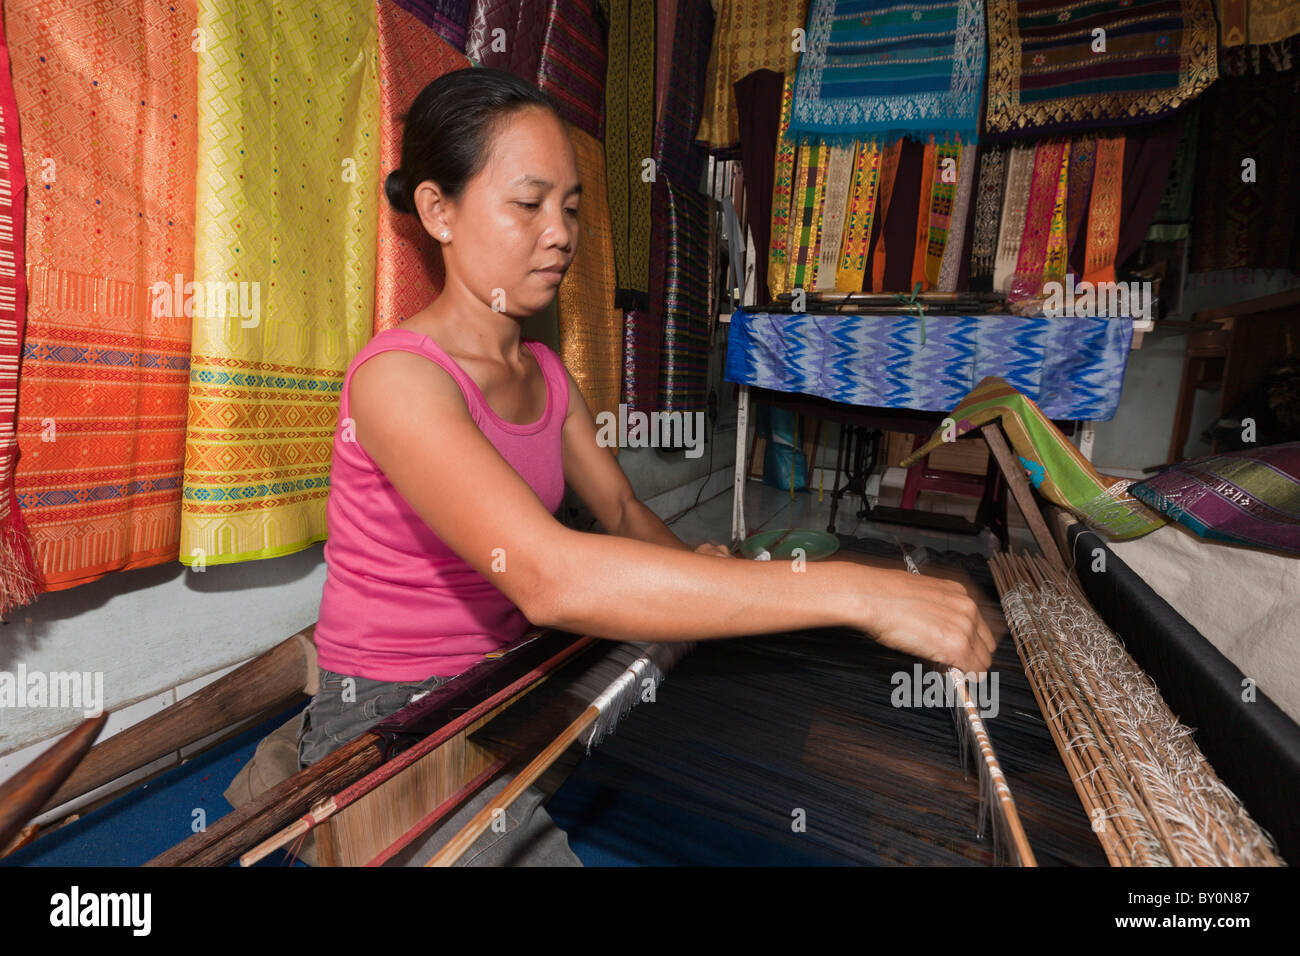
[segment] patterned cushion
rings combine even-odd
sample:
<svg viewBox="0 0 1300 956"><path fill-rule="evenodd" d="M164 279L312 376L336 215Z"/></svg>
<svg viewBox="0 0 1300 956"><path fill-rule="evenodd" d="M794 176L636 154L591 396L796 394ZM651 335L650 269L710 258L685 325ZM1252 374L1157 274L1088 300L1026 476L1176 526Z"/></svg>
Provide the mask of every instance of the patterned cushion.
<svg viewBox="0 0 1300 956"><path fill-rule="evenodd" d="M1133 496L1173 518L1203 537L1300 554L1300 441L1196 459L1178 464L1128 489Z"/></svg>

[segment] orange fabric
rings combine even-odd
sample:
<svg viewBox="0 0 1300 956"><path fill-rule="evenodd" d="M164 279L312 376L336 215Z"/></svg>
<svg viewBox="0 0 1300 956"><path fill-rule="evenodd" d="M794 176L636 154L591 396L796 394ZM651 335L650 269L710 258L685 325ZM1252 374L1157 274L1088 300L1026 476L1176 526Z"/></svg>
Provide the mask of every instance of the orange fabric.
<svg viewBox="0 0 1300 956"><path fill-rule="evenodd" d="M22 119L22 152L29 178L26 245L29 286L26 344L18 406L19 457L14 482L49 591L66 589L115 572L177 560L191 332L184 310L153 309L153 284L193 279L197 103L193 35L198 17L193 0L123 4L109 0L61 5L55 15L39 0L12 0L4 5L15 95Z"/></svg>
<svg viewBox="0 0 1300 956"><path fill-rule="evenodd" d="M918 202L917 221L911 277L908 291L915 289L917 282L921 283L922 292L930 288L926 280L925 267L929 233L929 222L935 173L937 149L932 135L924 150L922 162L922 179Z"/></svg>
<svg viewBox="0 0 1300 956"><path fill-rule="evenodd" d="M447 72L470 66L470 61L446 42L434 30L394 2L378 4L379 65L381 81L380 190L374 334L385 331L426 306L439 295L446 280L439 245L424 229L417 216L397 213L382 196L382 183L389 173L400 166L403 125L398 120L426 85Z"/></svg>
<svg viewBox="0 0 1300 956"><path fill-rule="evenodd" d="M1086 235L1085 270L1083 281L1093 283L1115 281L1115 259L1118 248L1125 139L1121 136L1099 138L1097 142L1097 153Z"/></svg>
<svg viewBox="0 0 1300 956"><path fill-rule="evenodd" d="M901 154L902 142L900 138L889 145L883 150L879 191L880 199L877 217L880 227L874 250L871 254L871 292L883 292L885 264L885 248L883 227L887 217Z"/></svg>

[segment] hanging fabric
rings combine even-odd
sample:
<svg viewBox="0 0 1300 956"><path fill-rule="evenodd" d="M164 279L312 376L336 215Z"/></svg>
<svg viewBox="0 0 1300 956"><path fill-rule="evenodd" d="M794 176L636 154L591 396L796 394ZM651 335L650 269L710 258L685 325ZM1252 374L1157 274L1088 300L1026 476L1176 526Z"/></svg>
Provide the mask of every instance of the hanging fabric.
<svg viewBox="0 0 1300 956"><path fill-rule="evenodd" d="M401 147L404 125L399 119L426 85L446 73L470 66L469 60L450 46L427 22L412 15L404 2L380 1L377 6L380 85L380 182L401 164ZM384 331L424 308L441 292L445 279L440 244L429 235L417 216L398 213L385 199L378 202L378 224L373 333Z"/></svg>
<svg viewBox="0 0 1300 956"><path fill-rule="evenodd" d="M733 89L735 83L756 70L766 69L792 75L800 56L793 31L805 28L808 0L718 0L714 5L717 15L707 67L707 83L701 120L695 138L711 149L726 149L738 144L739 132Z"/></svg>
<svg viewBox="0 0 1300 956"><path fill-rule="evenodd" d="M893 142L882 152L882 169L879 192L879 207L873 227L868 263L871 279L871 291L880 292L884 290L885 250L885 224L890 212L899 170L903 157L903 147L909 140L901 139Z"/></svg>
<svg viewBox="0 0 1300 956"><path fill-rule="evenodd" d="M857 144L852 189L847 210L841 257L836 276L836 290L840 292L859 292L863 290L869 240L871 236L881 173L882 151L876 141Z"/></svg>
<svg viewBox="0 0 1300 956"><path fill-rule="evenodd" d="M745 205L746 217L757 255L755 263L757 295L764 295L768 289L768 269L772 239L773 199L775 184L775 170L784 76L768 69L749 74L733 86L737 107L741 160L746 176Z"/></svg>
<svg viewBox="0 0 1300 956"><path fill-rule="evenodd" d="M0 261L5 266L0 271L0 616L7 616L18 607L33 602L46 587L15 490L14 471L18 449L17 432L19 375L27 308L27 281L24 243L25 209L28 187L19 134L19 115L12 79L6 30L0 17Z"/></svg>
<svg viewBox="0 0 1300 956"><path fill-rule="evenodd" d="M1007 159L1007 174L1001 213L993 278L993 288L999 292L1008 292L1017 266L1025 228L1031 188L1035 171L1035 147L1018 145L1011 149Z"/></svg>
<svg viewBox="0 0 1300 956"><path fill-rule="evenodd" d="M1067 270L1077 277L1083 276L1084 233L1082 225L1086 222L1096 160L1097 144L1096 137L1085 135L1072 139L1068 175L1065 236L1067 250Z"/></svg>
<svg viewBox="0 0 1300 956"><path fill-rule="evenodd" d="M1115 281L1116 252L1118 248L1124 164L1124 138L1120 136L1099 137L1086 229L1084 281L1094 284Z"/></svg>
<svg viewBox="0 0 1300 956"><path fill-rule="evenodd" d="M821 233L814 290L819 291L835 291L837 270L840 259L850 188L853 176L855 151L854 147L832 146L829 151L826 192L821 221Z"/></svg>
<svg viewBox="0 0 1300 956"><path fill-rule="evenodd" d="M972 212L972 200L976 170L980 163L982 150L973 144L966 144L962 147L959 163L959 178L938 277L938 290L945 292L953 292L958 290L961 265L966 259L966 238L967 228Z"/></svg>
<svg viewBox="0 0 1300 956"><path fill-rule="evenodd" d="M28 292L17 418L19 453L13 482L47 591L56 591L93 581L108 573L176 561L180 538L179 524L191 332L184 285L194 277L195 89L193 41L197 20L193 2L143 18L137 8L104 0L63 8L53 20L45 3L11 0L3 5L14 96L22 123L22 166L28 174L25 251Z"/></svg>
<svg viewBox="0 0 1300 956"><path fill-rule="evenodd" d="M646 164L652 157L654 125L654 53L645 49L655 32L654 0L601 0L609 19L607 68L605 82L605 141L606 179L617 282L615 304L624 309L645 309L649 307L650 244L647 226L652 214L652 182Z"/></svg>
<svg viewBox="0 0 1300 956"><path fill-rule="evenodd" d="M1033 135L1151 121L1169 114L1201 94L1218 77L1217 54L1218 29L1211 0L1129 0L1105 9L1036 0L987 0L990 59L988 74L986 131L987 135Z"/></svg>
<svg viewBox="0 0 1300 956"><path fill-rule="evenodd" d="M877 135L890 139L908 134L922 138L951 131L973 140L977 132L984 75L985 21L982 0L922 0L898 6L860 3L855 0L811 0L807 30L807 48L799 60L791 129L840 141Z"/></svg>
<svg viewBox="0 0 1300 956"><path fill-rule="evenodd" d="M971 277L991 277L998 249L998 238L1006 176L1008 148L1003 145L981 149L979 168L979 180L976 189L974 231L971 252Z"/></svg>
<svg viewBox="0 0 1300 956"><path fill-rule="evenodd" d="M470 0L380 0L381 4L393 2L439 36L455 51L464 53L467 40L467 28L469 17Z"/></svg>
<svg viewBox="0 0 1300 956"><path fill-rule="evenodd" d="M936 167L939 150L932 137L924 148L921 167L921 181L916 208L916 218L911 259L911 271L907 286L900 291L911 292L919 283L923 291L927 288L925 276L927 253L929 242L929 225L935 199L934 192L937 171Z"/></svg>
<svg viewBox="0 0 1300 956"><path fill-rule="evenodd" d="M940 270L949 238L949 231L953 218L953 209L964 156L960 141L951 141L937 148L926 235L926 245L924 257L924 290L934 290L938 288Z"/></svg>
<svg viewBox="0 0 1300 956"><path fill-rule="evenodd" d="M792 290L792 258L794 251L793 224L796 166L798 147L796 140L788 134L788 124L793 92L793 75L786 74L782 91L780 116L774 170L771 230L768 271L768 287L773 298Z"/></svg>
<svg viewBox="0 0 1300 956"><path fill-rule="evenodd" d="M605 179L607 165L601 142L570 123L567 130L575 152L583 193L579 206L579 241L577 251L558 289L557 298L560 346L559 353L594 416L606 411L617 414L620 394L623 339L623 313L615 304L614 257Z"/></svg>
<svg viewBox="0 0 1300 956"><path fill-rule="evenodd" d="M1069 163L1065 144L1060 142L1043 142L1036 146L1030 192L1026 208L1025 223L1018 253L1016 266L1009 289L1009 298L1013 301L1040 295L1048 252L1049 238L1062 180L1062 168Z"/></svg>
<svg viewBox="0 0 1300 956"><path fill-rule="evenodd" d="M199 27L209 38L197 55L199 116L195 277L239 288L237 310L207 300L193 317L180 561L198 566L288 555L324 538L331 452L343 380L349 361L372 336L375 301L380 105L376 7L367 5L362 16L349 0L331 0L308 7L200 6Z"/></svg>
<svg viewBox="0 0 1300 956"><path fill-rule="evenodd" d="M800 146L797 164L792 222L793 247L791 284L793 289L811 290L815 277L821 228L822 208L825 196L825 184L829 161L829 148L815 141L809 141Z"/></svg>

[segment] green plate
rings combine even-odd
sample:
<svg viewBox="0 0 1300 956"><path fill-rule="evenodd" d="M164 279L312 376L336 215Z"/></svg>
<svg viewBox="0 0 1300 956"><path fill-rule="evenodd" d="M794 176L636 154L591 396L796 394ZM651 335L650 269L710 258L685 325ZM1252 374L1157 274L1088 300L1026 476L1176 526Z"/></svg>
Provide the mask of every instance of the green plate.
<svg viewBox="0 0 1300 956"><path fill-rule="evenodd" d="M834 534L810 529L793 529L773 551L770 545L786 534L786 529L778 529L752 535L743 542L739 550L741 556L751 560L763 549L767 549L771 554L773 560L789 560L793 558L793 551L798 548L803 550L805 559L811 561L823 560L836 552L840 546L838 539Z"/></svg>

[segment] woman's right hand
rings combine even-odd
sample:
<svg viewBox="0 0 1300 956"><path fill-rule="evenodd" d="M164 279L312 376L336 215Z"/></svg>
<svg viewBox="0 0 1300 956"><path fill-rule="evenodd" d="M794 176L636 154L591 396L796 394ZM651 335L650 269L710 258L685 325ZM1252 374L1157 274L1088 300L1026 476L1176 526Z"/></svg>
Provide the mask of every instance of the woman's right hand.
<svg viewBox="0 0 1300 956"><path fill-rule="evenodd" d="M907 572L872 568L870 581L864 592L863 628L885 646L937 664L956 667L963 672L981 674L989 669L996 643L975 602L961 584L943 579L915 575Z"/></svg>

